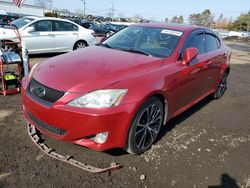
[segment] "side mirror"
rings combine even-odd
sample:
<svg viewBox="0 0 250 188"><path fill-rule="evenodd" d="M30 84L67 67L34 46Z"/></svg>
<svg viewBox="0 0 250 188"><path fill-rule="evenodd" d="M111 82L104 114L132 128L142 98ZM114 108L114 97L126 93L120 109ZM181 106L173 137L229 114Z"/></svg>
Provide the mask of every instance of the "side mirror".
<svg viewBox="0 0 250 188"><path fill-rule="evenodd" d="M26 32L30 33L35 31L34 27L32 26L30 26L25 29L26 31Z"/></svg>
<svg viewBox="0 0 250 188"><path fill-rule="evenodd" d="M184 59L183 64L185 65L189 65L190 61L191 61L197 57L198 53L198 49L196 48L187 48L184 53Z"/></svg>

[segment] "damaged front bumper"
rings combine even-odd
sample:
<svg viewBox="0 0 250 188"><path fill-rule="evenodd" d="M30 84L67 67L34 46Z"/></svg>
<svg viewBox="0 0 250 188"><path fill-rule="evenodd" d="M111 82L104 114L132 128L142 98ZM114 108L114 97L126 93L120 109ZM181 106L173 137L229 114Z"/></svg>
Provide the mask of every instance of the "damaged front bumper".
<svg viewBox="0 0 250 188"><path fill-rule="evenodd" d="M28 132L30 137L36 146L43 152L49 156L54 158L55 159L65 162L81 169L90 172L95 173L99 173L116 170L122 167L121 165L117 164L114 162L112 162L110 167L104 168L100 168L94 167L89 165L73 159L73 156L69 155L64 156L59 154L55 152L55 149L53 149L46 145L40 136L40 132L31 124L28 124Z"/></svg>

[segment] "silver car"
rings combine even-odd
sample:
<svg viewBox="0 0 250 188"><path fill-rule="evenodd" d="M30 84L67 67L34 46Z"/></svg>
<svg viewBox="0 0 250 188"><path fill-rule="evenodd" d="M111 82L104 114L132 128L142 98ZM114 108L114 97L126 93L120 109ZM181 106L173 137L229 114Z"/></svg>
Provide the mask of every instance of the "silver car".
<svg viewBox="0 0 250 188"><path fill-rule="evenodd" d="M93 34L94 34L94 30L86 29L68 20L56 18L46 17L39 17L29 16L18 19L12 22L18 29L23 41L30 54L46 53L55 52L66 52L74 50L88 46L96 44L96 39ZM0 28L0 40L18 41L14 30L7 27L2 27L4 28Z"/></svg>

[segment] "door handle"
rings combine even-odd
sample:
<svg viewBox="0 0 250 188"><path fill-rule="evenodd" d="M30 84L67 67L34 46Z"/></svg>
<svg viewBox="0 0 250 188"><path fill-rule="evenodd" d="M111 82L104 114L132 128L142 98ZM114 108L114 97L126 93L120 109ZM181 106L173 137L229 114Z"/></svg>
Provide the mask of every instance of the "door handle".
<svg viewBox="0 0 250 188"><path fill-rule="evenodd" d="M212 63L212 61L210 60L206 62L204 66L204 69L207 69Z"/></svg>
<svg viewBox="0 0 250 188"><path fill-rule="evenodd" d="M190 73L192 75L196 74L202 69L198 67L198 68L193 69Z"/></svg>
<svg viewBox="0 0 250 188"><path fill-rule="evenodd" d="M79 33L72 33L73 35L77 35Z"/></svg>
<svg viewBox="0 0 250 188"><path fill-rule="evenodd" d="M55 37L55 35L53 34L48 34L49 37Z"/></svg>
<svg viewBox="0 0 250 188"><path fill-rule="evenodd" d="M207 66L212 64L212 61L208 60L210 61L206 62L206 64Z"/></svg>

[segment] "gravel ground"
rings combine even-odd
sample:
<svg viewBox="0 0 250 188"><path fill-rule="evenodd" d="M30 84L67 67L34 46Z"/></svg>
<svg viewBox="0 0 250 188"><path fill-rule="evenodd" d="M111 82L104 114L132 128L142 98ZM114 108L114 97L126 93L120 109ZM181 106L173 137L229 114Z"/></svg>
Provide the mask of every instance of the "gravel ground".
<svg viewBox="0 0 250 188"><path fill-rule="evenodd" d="M72 154L75 158L92 165L103 167L107 166L113 161L123 165L122 169L109 173L91 174L64 163L55 160L43 154L31 141L27 133L26 124L20 109L20 95L16 95L4 97L0 95L0 187L95 187L99 186L106 187L206 187L214 188L223 187L250 187L250 89L250 44L237 42L227 42L233 49L231 71L228 82L228 90L220 100L213 100L205 99L164 126L159 139L152 149L139 156L129 155L118 149L105 152L94 151L68 143L44 137L49 144L63 154ZM32 65L54 55L31 56Z"/></svg>

